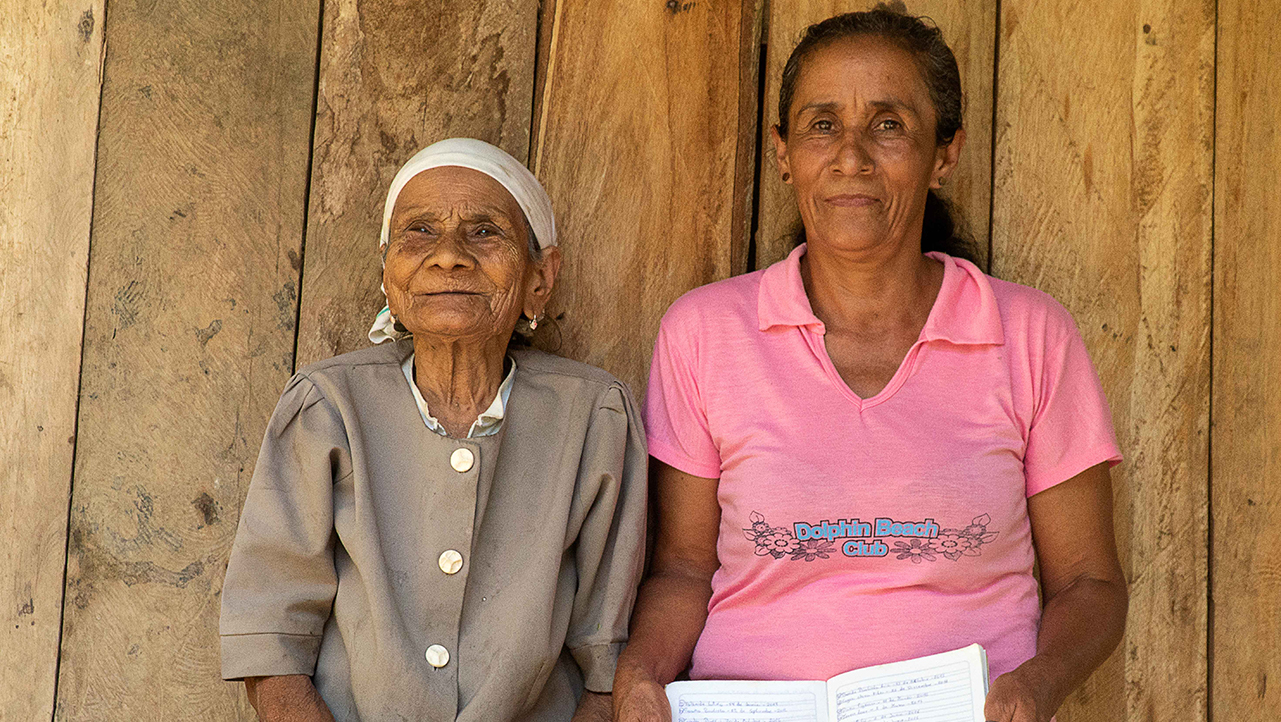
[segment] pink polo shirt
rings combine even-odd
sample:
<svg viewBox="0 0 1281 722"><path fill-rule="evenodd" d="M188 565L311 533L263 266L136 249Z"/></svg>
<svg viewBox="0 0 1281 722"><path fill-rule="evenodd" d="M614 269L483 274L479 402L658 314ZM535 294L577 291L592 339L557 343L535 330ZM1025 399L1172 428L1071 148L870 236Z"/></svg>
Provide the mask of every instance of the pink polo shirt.
<svg viewBox="0 0 1281 722"><path fill-rule="evenodd" d="M1034 655L1040 612L1026 499L1099 463L1120 461L1109 410L1085 347L1069 313L1042 291L988 277L968 261L931 253L946 266L941 289L920 336L887 386L871 399L860 399L845 385L824 349L824 326L813 314L799 274L804 245L768 269L693 289L665 314L656 343L646 404L649 451L656 458L689 474L719 479L718 496L722 514L709 615L693 655L693 679L823 679L851 669L950 650L976 642L987 648L992 677L1011 670Z"/></svg>

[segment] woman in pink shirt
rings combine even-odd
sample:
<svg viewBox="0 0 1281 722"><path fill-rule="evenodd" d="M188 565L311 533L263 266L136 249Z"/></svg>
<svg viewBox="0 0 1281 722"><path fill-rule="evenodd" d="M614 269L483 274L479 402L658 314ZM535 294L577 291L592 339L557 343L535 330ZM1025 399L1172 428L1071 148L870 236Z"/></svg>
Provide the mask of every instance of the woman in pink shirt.
<svg viewBox="0 0 1281 722"><path fill-rule="evenodd" d="M694 679L824 679L851 669L940 652L978 642L986 648L993 678L984 713L997 722L1048 722L1060 704L1115 648L1123 632L1128 597L1113 538L1109 466L1120 460L1105 399L1079 334L1067 311L1042 292L986 276L970 261L942 252L958 246L945 206L934 194L955 171L964 140L958 65L936 28L882 7L836 17L811 27L784 69L774 141L782 180L794 187L806 240L786 259L764 270L695 289L670 307L657 338L646 406L649 449L654 461L659 531L650 576L643 586L614 685L615 716L625 722L669 719L663 687L687 668ZM1039 559L1044 607L1032 571Z"/></svg>

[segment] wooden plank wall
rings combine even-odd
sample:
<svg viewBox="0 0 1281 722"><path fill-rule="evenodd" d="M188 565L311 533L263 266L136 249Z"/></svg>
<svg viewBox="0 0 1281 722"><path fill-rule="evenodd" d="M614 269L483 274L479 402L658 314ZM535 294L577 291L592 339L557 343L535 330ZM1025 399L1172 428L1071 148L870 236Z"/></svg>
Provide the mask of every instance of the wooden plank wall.
<svg viewBox="0 0 1281 722"><path fill-rule="evenodd" d="M268 416L292 369L320 8L286 0L174 0L111 0L105 29L107 41L81 387L56 718L64 720L208 720L252 717L239 690L218 680L219 589L238 514Z"/></svg>
<svg viewBox="0 0 1281 722"><path fill-rule="evenodd" d="M1213 515L1212 562L1213 637L1212 641L1211 714L1215 720L1281 720L1281 447L1281 293L1278 289L1281 259L1281 87L1281 39L1269 29L1281 25L1281 3L1250 0L1219 1L1215 191L1214 355L1211 500Z"/></svg>
<svg viewBox="0 0 1281 722"><path fill-rule="evenodd" d="M386 185L400 164L421 146L450 135L481 137L528 161L552 196L566 262L539 346L606 367L642 391L657 319L686 288L764 266L786 254L796 217L769 141L782 65L806 23L873 4L865 0L498 0L407 3L396 0L105 0L0 0L21 22L0 24L0 456L0 718L252 720L240 687L218 680L217 619L222 573L263 428L280 388L299 365L364 346L368 321L381 305L376 237ZM1132 587L1131 625L1121 649L1064 707L1058 720L1272 720L1280 714L1281 494L1280 294L1271 274L1280 268L1281 42L1262 30L1281 22L1281 0L963 0L909 0L908 10L934 17L957 53L967 94L968 143L953 194L994 274L1050 291L1074 313L1108 391L1127 462L1114 472L1118 535Z"/></svg>
<svg viewBox="0 0 1281 722"><path fill-rule="evenodd" d="M1211 214L1214 90L1214 5L1167 0L1139 4L1005 0L1001 12L992 245L992 273L1049 291L1073 313L1101 376L1127 462L1115 469L1116 528L1123 564L1131 581L1131 611L1126 638L1118 652L1080 689L1059 716L1061 722L1121 719L1196 720L1206 719L1207 639L1207 510ZM1078 72L1083 58L1092 58L1089 73Z"/></svg>
<svg viewBox="0 0 1281 722"><path fill-rule="evenodd" d="M539 132L531 165L552 198L565 260L549 314L553 319L537 340L549 350L609 369L640 393L648 376L652 340L667 306L686 290L730 275L732 259L746 259L744 225L734 225L735 200L751 182L750 173L737 162L739 147L754 144L755 124L739 127L740 93L755 93L756 77L752 63L743 69L740 48L742 29L755 27L756 3L744 0L705 2L633 2L629 0L556 0L540 105Z"/></svg>
<svg viewBox="0 0 1281 722"><path fill-rule="evenodd" d="M79 375L101 75L103 0L9 0L1 4L5 21L0 23L0 461L0 720L48 719L53 709L66 545L67 497L71 481L76 427L76 389Z"/></svg>

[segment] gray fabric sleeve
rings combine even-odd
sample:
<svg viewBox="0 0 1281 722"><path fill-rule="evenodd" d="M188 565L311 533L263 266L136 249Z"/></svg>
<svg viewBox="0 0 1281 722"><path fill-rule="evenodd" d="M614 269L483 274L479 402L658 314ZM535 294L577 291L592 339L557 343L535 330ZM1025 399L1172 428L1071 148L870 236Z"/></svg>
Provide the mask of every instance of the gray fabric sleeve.
<svg viewBox="0 0 1281 722"><path fill-rule="evenodd" d="M580 489L596 489L594 501L579 532L575 551L578 582L566 643L583 673L585 688L598 694L611 692L616 660L627 639L628 625L642 571L645 540L647 501L647 450L642 422L629 392L619 383L606 390L599 399L584 444L577 483Z"/></svg>
<svg viewBox="0 0 1281 722"><path fill-rule="evenodd" d="M220 627L222 674L224 679L287 674L312 674L337 585L333 556L335 539L331 488L347 468L346 437L341 420L312 382L300 375L290 380L270 420L242 510L222 591Z"/></svg>

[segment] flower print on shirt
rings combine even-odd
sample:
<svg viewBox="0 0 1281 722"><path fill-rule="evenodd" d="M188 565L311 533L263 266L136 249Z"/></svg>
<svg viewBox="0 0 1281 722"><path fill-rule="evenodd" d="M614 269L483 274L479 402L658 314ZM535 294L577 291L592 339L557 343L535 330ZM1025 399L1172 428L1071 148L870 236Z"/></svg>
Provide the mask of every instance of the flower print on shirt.
<svg viewBox="0 0 1281 722"><path fill-rule="evenodd" d="M914 563L920 564L923 559L933 562L937 559L929 541L923 541L919 539L913 539L907 542L901 541L894 542L894 547L890 552L896 554L899 560L909 559Z"/></svg>
<svg viewBox="0 0 1281 722"><path fill-rule="evenodd" d="M872 527L855 519L852 524L842 520L840 528L823 521L821 525L800 523L793 525L799 530L795 533L786 527L772 527L761 513L754 511L749 516L751 527L742 529L746 538L755 544L755 556L771 556L775 559L812 562L821 559L829 559L838 552L847 557L882 557L889 556L919 564L924 561L935 562L941 557L955 562L964 557L981 557L983 546L993 541L1000 533L986 529L991 520L989 513L976 516L965 527L940 529L930 518L922 522L894 522L888 519L877 519L878 527L875 535L870 531ZM886 536L917 536L909 539L880 539ZM837 531L864 528L868 531ZM882 521L888 525L886 529L879 528ZM842 545L836 539L846 539ZM884 544L890 540L892 548Z"/></svg>
<svg viewBox="0 0 1281 722"><path fill-rule="evenodd" d="M830 558L829 554L835 551L833 543L828 541L809 541L807 542L799 542L797 548L792 554L792 560L795 561L803 560L809 562L819 558L826 559Z"/></svg>
<svg viewBox="0 0 1281 722"><path fill-rule="evenodd" d="M817 540L803 542L798 540L792 532L784 527L771 527L760 513L752 512L750 516L752 527L743 529L746 538L755 543L755 556L771 556L780 560L788 556L794 561L804 561L811 562L817 559L829 559L831 553L835 551L833 543L829 541Z"/></svg>
<svg viewBox="0 0 1281 722"><path fill-rule="evenodd" d="M932 550L955 562L962 556L980 556L982 546L994 540L1000 532L987 532L987 526L991 520L990 515L984 514L973 519L971 524L959 529L943 529L938 536L930 540Z"/></svg>
<svg viewBox="0 0 1281 722"><path fill-rule="evenodd" d="M798 543L794 536L782 527L773 529L767 534L761 536L756 539L757 546L756 554L760 556L771 555L777 559L796 551Z"/></svg>
<svg viewBox="0 0 1281 722"><path fill-rule="evenodd" d="M955 561L961 556L980 556L979 545L970 537L952 529L942 530L939 537L930 540L930 546L933 551Z"/></svg>
<svg viewBox="0 0 1281 722"><path fill-rule="evenodd" d="M797 551L799 543L792 532L783 527L770 527L762 515L753 511L750 517L752 526L743 530L747 539L754 542L756 546L755 551L756 556L772 556L776 559L780 559Z"/></svg>
<svg viewBox="0 0 1281 722"><path fill-rule="evenodd" d="M987 514L983 514L973 519L971 524L958 531L977 540L982 544L986 544L995 538L998 532L987 532L986 526L991 522L991 517Z"/></svg>

